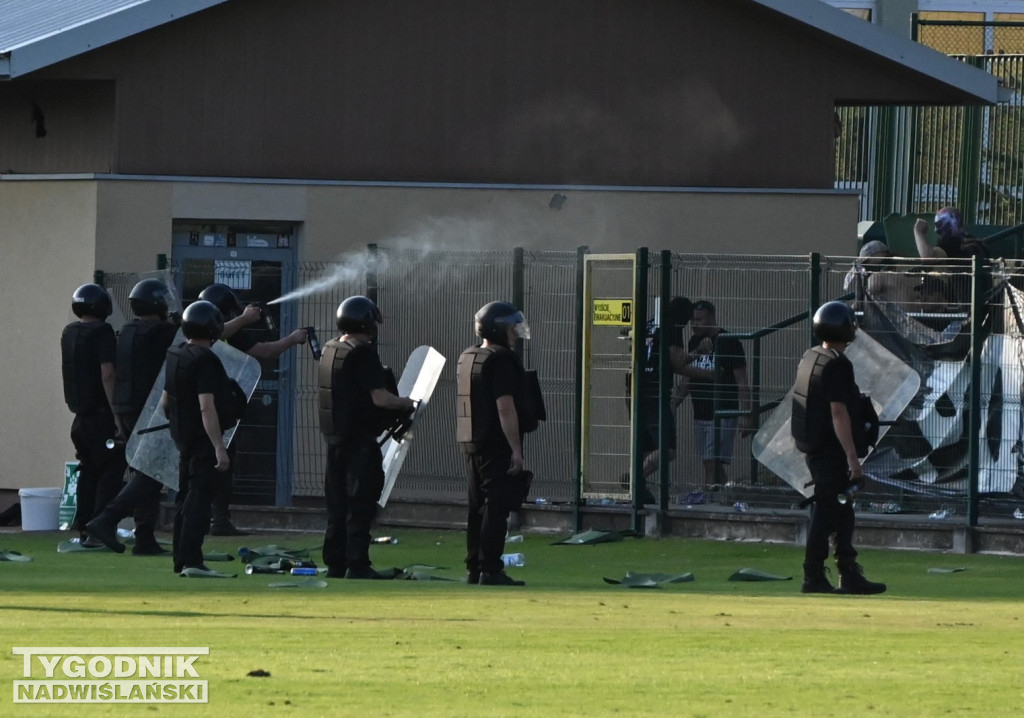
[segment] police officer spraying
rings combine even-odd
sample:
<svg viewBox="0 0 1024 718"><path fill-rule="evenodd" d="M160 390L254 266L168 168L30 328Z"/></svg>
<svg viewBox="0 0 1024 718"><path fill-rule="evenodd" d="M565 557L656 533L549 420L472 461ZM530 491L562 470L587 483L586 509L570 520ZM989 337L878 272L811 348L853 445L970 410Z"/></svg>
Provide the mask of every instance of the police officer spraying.
<svg viewBox="0 0 1024 718"><path fill-rule="evenodd" d="M125 438L120 419L113 413L116 354L116 338L113 329L106 321L112 310L111 298L105 289L95 284L84 284L73 293L71 308L78 320L67 325L62 332L61 341L63 388L66 404L75 415L70 432L79 464L74 528L82 532L82 540L87 542L86 525L119 491L124 468L124 453L109 450L106 445L108 440ZM100 546L99 542L94 541L89 545Z"/></svg>
<svg viewBox="0 0 1024 718"><path fill-rule="evenodd" d="M205 301L195 301L187 307L182 318L182 330L188 341L168 349L165 370L165 384L160 404L168 419L171 435L180 452L179 483L173 532L174 571L181 573L186 569L213 574L203 563L202 543L210 525L210 504L217 482L222 481L230 463L222 432L238 419L229 413L230 382L220 360L211 348L223 331L224 319L215 305Z"/></svg>
<svg viewBox="0 0 1024 718"><path fill-rule="evenodd" d="M129 295L129 303L135 318L125 324L118 335L116 376L112 407L122 424L125 435L131 434L149 394L163 367L167 352L177 331L177 325L168 320L168 288L157 279L145 279L135 285ZM161 483L129 466L125 471L126 485L87 526L89 534L117 553L124 552L124 547L116 537L116 525L123 517L134 513L135 527L135 543L131 552L136 555L159 555L167 553L157 542L154 533L158 516L160 496L163 488Z"/></svg>
<svg viewBox="0 0 1024 718"><path fill-rule="evenodd" d="M338 305L336 317L340 337L328 341L323 347L318 374L320 427L327 443L327 463L324 482L327 513L327 523L322 554L329 578L367 579L390 578L373 570L369 555L370 531L384 483L384 473L378 436L412 411L415 403L407 397L398 396L394 375L382 365L375 344L382 317L376 303L364 296L351 296Z"/></svg>
<svg viewBox="0 0 1024 718"><path fill-rule="evenodd" d="M485 305L475 314L475 330L483 343L466 349L461 355L457 367L458 406L457 413L457 440L465 453L468 485L467 552L467 582L471 584L522 586L526 583L505 574L502 557L509 514L521 505L528 491L532 474L524 470L523 434L535 430L542 411L539 393L529 381L518 355L512 350L518 339L529 339L530 331L523 314L510 303L498 301Z"/></svg>
<svg viewBox="0 0 1024 718"><path fill-rule="evenodd" d="M854 339L857 328L853 310L843 302L833 301L820 306L813 316L813 335L823 343L808 350L801 359L793 392L791 431L797 447L804 454L814 485L812 516L805 549L803 593L877 594L886 591L886 584L868 581L862 573L853 544L855 521L853 502L848 499L851 487L859 486L864 479L859 457L866 455L868 442L865 430L864 402L869 400L861 395L855 380L853 366L843 352ZM835 556L839 573L839 586L834 589L825 574L824 563L829 551L829 537L835 534Z"/></svg>

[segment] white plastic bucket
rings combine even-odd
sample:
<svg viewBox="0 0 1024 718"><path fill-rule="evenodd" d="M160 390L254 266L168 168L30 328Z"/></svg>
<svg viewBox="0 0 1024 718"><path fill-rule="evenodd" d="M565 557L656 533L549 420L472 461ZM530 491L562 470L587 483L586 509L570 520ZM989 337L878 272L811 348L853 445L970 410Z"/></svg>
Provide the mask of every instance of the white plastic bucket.
<svg viewBox="0 0 1024 718"><path fill-rule="evenodd" d="M58 531L59 513L59 506L63 490L59 488L21 488L19 492L21 507L22 531Z"/></svg>

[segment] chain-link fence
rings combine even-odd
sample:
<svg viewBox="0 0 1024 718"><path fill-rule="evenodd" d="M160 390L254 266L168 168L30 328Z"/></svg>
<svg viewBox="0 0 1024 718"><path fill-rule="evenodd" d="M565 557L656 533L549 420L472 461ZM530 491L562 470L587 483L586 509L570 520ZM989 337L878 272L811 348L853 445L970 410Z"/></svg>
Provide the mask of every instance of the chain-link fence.
<svg viewBox="0 0 1024 718"><path fill-rule="evenodd" d="M661 255L652 254L647 271L647 317L656 317L660 300L676 295L714 304L716 323L741 343L755 429L770 423L776 411L788 411L787 397L800 356L811 343L809 310L830 298L849 300L858 313L863 339L853 345L863 387L888 386L878 380L896 378L898 389L873 398L893 419L864 467L875 479L860 497L865 510L963 514L976 510L1008 516L1022 495L1024 360L1024 270L1018 262L998 260L982 265L976 277L968 260L865 259L817 256L668 255L670 284L663 291ZM323 342L336 334L334 312L344 298L361 292L376 297L384 314L379 350L384 361L399 370L416 345L434 345L448 361L392 497L410 500L462 501L465 485L462 454L454 440L455 365L460 352L475 341L471 317L481 305L500 297L523 305L534 336L524 346L524 363L540 373L549 419L527 442L528 461L537 475L532 493L554 502L571 502L577 494L580 388L581 254L566 252L415 252L372 250L365 270L355 272L331 263L299 264L289 311L281 311L281 332L312 325ZM757 437L735 436L724 483L710 483L696 443L691 396L675 412L678 450L664 478L670 506L691 502L695 494L720 505L744 500L763 507L791 507L801 499L795 479L752 459ZM298 500L321 497L325 450L318 426L316 364L300 346L290 365L294 382L277 384L278 400L292 406L279 430L289 455L275 457L272 445L263 448L268 465L259 469ZM626 377L630 369L629 341L611 341L594 360L609 375L600 387L608 411L589 419L606 423L609 437L592 457L594 477L607 476L609 495L621 491L620 476L628 469L629 415ZM117 305L125 308L128 289L145 274L105 275ZM659 498L663 479L657 470L640 487ZM173 286L186 284L175 264L167 277ZM718 411L717 420L736 418L736 412Z"/></svg>

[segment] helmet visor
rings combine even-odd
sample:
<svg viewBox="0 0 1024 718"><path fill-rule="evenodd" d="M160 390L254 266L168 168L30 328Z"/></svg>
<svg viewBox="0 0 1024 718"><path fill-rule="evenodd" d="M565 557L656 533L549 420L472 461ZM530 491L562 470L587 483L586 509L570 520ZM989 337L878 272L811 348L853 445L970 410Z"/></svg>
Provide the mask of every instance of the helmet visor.
<svg viewBox="0 0 1024 718"><path fill-rule="evenodd" d="M501 317L497 317L493 320L496 327L512 327L518 339L530 339L530 328L521 311L517 311L513 313Z"/></svg>

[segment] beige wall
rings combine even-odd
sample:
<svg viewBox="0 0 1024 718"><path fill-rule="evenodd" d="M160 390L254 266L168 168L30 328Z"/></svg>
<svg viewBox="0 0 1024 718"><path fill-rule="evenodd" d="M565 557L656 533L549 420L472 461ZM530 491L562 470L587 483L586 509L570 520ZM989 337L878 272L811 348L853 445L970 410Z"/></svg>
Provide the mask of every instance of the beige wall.
<svg viewBox="0 0 1024 718"><path fill-rule="evenodd" d="M36 182L0 182L0 242L4 249L4 261L0 263L0 293L3 309L3 377L0 388L0 488L63 486L63 462L75 459L69 436L72 417L63 400L59 339L63 326L71 320L70 300L76 286L92 281L96 260L95 234L96 220L96 183L44 181Z"/></svg>
<svg viewBox="0 0 1024 718"><path fill-rule="evenodd" d="M61 484L64 461L74 459L68 433L72 417L63 402L58 339L62 328L70 319L69 300L76 286L91 281L96 268L109 272L151 271L158 253L171 253L171 226L174 219L232 219L300 221L300 261L331 260L375 242L383 246L430 246L452 249L478 249L518 246L541 250L570 250L585 244L595 252L630 251L639 246L687 253L804 254L811 252L854 255L858 204L855 195L824 192L678 192L432 187L393 187L103 179L2 181L0 185L0 239L8 252L0 270L4 315L5 369L0 391L0 449L5 459L0 470L0 490ZM566 196L560 210L549 206L555 193Z"/></svg>

